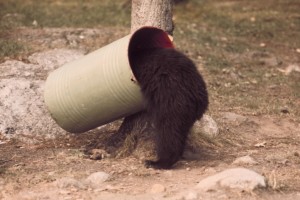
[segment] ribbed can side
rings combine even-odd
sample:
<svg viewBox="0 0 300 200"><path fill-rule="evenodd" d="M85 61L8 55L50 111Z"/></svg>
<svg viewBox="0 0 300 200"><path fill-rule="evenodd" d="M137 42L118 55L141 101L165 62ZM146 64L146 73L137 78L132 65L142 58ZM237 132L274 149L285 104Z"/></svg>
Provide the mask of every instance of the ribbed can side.
<svg viewBox="0 0 300 200"><path fill-rule="evenodd" d="M131 81L132 73L128 59L128 46L130 35L116 41L77 60L67 64L56 70L50 74L46 82L45 89L45 102L52 117L62 128L70 132L77 133L87 131L114 120L137 112L143 108L142 95L137 84Z"/></svg>

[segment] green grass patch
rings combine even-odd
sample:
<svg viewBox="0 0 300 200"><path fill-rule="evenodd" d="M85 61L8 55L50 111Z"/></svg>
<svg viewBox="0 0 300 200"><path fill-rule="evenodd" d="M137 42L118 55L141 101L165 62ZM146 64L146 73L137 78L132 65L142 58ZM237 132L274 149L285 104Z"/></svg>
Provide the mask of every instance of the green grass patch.
<svg viewBox="0 0 300 200"><path fill-rule="evenodd" d="M0 16L5 19L11 16L18 16L19 25L28 26L33 26L33 22L36 21L38 26L43 27L95 27L101 25L108 25L129 26L130 22L130 6L126 5L125 0L116 0L112 1L106 0L92 0L88 1L80 0L73 0L59 1L47 0L43 1L35 0L9 0L11 1L0 0ZM1 21L2 26L8 22L2 20Z"/></svg>
<svg viewBox="0 0 300 200"><path fill-rule="evenodd" d="M240 53L238 54L244 53L247 49L248 51L251 47L247 43L238 41L232 41L225 45L224 50L230 53Z"/></svg>
<svg viewBox="0 0 300 200"><path fill-rule="evenodd" d="M0 58L3 57L10 57L15 56L24 51L25 51L25 47L21 44L13 40L4 40L0 39Z"/></svg>
<svg viewBox="0 0 300 200"><path fill-rule="evenodd" d="M222 71L223 69L231 66L231 64L225 57L216 55L207 55L207 57L205 59L205 64L208 69L210 72L219 74L223 72Z"/></svg>

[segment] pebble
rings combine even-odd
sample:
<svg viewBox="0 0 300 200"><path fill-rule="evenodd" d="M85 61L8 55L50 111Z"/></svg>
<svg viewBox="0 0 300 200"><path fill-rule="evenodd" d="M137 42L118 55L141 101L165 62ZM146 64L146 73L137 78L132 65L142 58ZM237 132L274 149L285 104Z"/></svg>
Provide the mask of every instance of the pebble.
<svg viewBox="0 0 300 200"><path fill-rule="evenodd" d="M262 47L266 47L266 44L264 43L260 43L260 45L258 46Z"/></svg>

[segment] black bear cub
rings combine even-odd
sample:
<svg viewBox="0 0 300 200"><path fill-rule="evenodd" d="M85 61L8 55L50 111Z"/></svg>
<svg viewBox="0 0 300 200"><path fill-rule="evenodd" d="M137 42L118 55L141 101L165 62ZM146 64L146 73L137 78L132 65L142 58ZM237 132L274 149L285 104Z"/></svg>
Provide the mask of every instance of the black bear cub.
<svg viewBox="0 0 300 200"><path fill-rule="evenodd" d="M147 160L145 166L158 169L168 169L179 160L183 153L188 134L195 121L202 117L208 106L208 94L206 89L206 85L202 77L199 73L194 63L186 56L180 52L172 48L151 48L147 49L139 49L131 53L131 65L135 76L140 86L145 102L147 115L149 116L156 130L156 141L157 161Z"/></svg>

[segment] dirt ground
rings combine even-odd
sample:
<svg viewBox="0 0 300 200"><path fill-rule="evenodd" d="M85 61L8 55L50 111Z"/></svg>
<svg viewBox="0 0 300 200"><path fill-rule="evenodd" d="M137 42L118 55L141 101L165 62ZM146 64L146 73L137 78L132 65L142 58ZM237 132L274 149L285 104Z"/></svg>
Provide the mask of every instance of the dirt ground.
<svg viewBox="0 0 300 200"><path fill-rule="evenodd" d="M11 142L1 145L1 178L2 194L4 199L42 199L47 197L51 199L100 199L106 195L108 199L121 199L128 195L136 195L151 194L151 187L156 184L160 184L165 187L164 198L177 196L178 191L185 191L194 186L203 178L225 169L240 166L252 169L264 175L268 182L268 189L257 190L253 193L226 193L216 197L220 199L299 199L300 184L299 173L300 158L299 154L300 126L287 117L279 118L269 116L257 117L250 116L241 119L243 121L218 118L218 122L224 126L218 139L211 143L202 146L201 150L192 153L177 164L174 169L162 171L144 168L142 160L147 153L143 147L138 148L131 156L119 159L109 158L97 161L89 159L80 149L90 142L95 140L95 133L77 136L72 136L69 140L49 141L47 145L43 143L32 145L27 145ZM60 189L54 189L53 182L64 177L72 177L78 179L83 179L90 174L99 171L104 171L113 177L96 190ZM234 164L233 162L236 158L247 155L254 158L257 164ZM118 194L121 196L109 196L109 194Z"/></svg>
<svg viewBox="0 0 300 200"><path fill-rule="evenodd" d="M218 123L219 135L214 138L200 137L190 139L184 158L176 164L172 170L156 170L144 168L143 161L146 157L153 155L151 142L140 137L137 147L131 155L122 158L106 157L100 160L92 160L84 152L85 147L102 142L104 138L115 132L120 122L115 122L103 128L78 135L72 134L33 143L24 143L16 138L10 139L4 133L0 133L0 199L151 199L185 199L176 196L193 188L200 180L223 170L240 166L253 170L264 176L268 184L267 188L246 192L227 191L223 193L213 193L198 197L198 199L300 199L300 75L299 71L300 61L300 16L298 12L300 5L298 1L254 1L250 4L245 1L214 1L203 3L200 12L195 6L195 1L179 5L175 9L175 23L178 19L174 37L177 48L189 55L197 64L207 83L210 95L210 106L208 114ZM96 28L52 28L23 26L14 29L8 34L4 33L6 39L20 41L30 49L8 56L1 57L1 61L14 60L30 63L28 56L36 52L59 49L79 49L87 53L128 34L128 27L100 26ZM110 178L97 188L56 187L56 181L68 176L81 181L92 173L101 171L110 174ZM257 163L233 163L237 158L250 155ZM48 73L39 73L39 79L45 80ZM164 188L160 191L152 191L156 184ZM185 20L200 17L201 21L191 21ZM12 77L11 75L2 78L18 78L17 74ZM227 21L221 21L225 15ZM212 8L219 11L210 12ZM190 11L185 13L185 9Z"/></svg>

